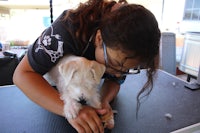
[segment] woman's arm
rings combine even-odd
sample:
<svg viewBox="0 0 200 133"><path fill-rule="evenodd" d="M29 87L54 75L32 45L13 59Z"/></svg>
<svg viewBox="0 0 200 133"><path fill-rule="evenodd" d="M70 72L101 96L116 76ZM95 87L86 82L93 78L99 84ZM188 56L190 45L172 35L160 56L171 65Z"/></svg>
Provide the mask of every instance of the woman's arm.
<svg viewBox="0 0 200 133"><path fill-rule="evenodd" d="M102 106L102 110L99 111L106 110L102 113L103 112L99 112L98 111L97 109L97 113L99 113L99 115L101 115L102 120L106 122L104 126L110 129L112 129L114 127L114 123L113 112L111 105L110 107L110 102L116 97L120 89L120 85L118 83L111 80L105 80L103 85L102 88L101 92Z"/></svg>
<svg viewBox="0 0 200 133"><path fill-rule="evenodd" d="M63 111L63 102L60 98L60 96L57 90L56 90L51 86L49 84L43 77L43 76L37 73L33 70L29 64L27 56L25 56L17 67L15 71L13 76L13 80L14 84L20 88L25 94L27 96L33 101L44 108L54 113L59 115L64 116Z"/></svg>
<svg viewBox="0 0 200 133"><path fill-rule="evenodd" d="M120 89L120 85L118 83L111 80L105 80L101 90L101 94L102 98L101 98L103 103L106 102L110 103L117 95Z"/></svg>
<svg viewBox="0 0 200 133"><path fill-rule="evenodd" d="M59 115L64 116L63 110L64 104L62 100L60 98L59 92L49 85L49 84L43 77L43 76L37 73L33 70L29 64L27 56L25 56L16 69L13 78L14 83L24 92L26 96L27 96L33 101L42 107L54 113ZM102 133L103 131L103 126L99 117L95 109L91 107L87 106L83 106L83 107L80 111L77 118L68 120L71 125L79 132L98 132ZM105 111L101 111L99 112L103 112Z"/></svg>

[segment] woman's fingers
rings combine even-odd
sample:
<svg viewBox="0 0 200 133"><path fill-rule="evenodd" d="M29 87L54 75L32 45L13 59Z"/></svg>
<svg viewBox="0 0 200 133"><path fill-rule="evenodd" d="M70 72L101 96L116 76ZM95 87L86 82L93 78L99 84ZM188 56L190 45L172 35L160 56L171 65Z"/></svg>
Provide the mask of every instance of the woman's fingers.
<svg viewBox="0 0 200 133"><path fill-rule="evenodd" d="M104 115L109 112L107 109L95 109L96 113L101 116Z"/></svg>
<svg viewBox="0 0 200 133"><path fill-rule="evenodd" d="M85 129L81 124L76 121L78 120L70 119L68 121L72 126L75 130L76 129L77 132L80 133L86 133Z"/></svg>
<svg viewBox="0 0 200 133"><path fill-rule="evenodd" d="M101 133L105 132L104 131L103 123L102 122L98 115L96 115L98 116L93 118L95 123L97 123L94 125L97 125L98 131ZM96 129L95 128L95 130L96 130Z"/></svg>
<svg viewBox="0 0 200 133"><path fill-rule="evenodd" d="M104 129L103 130L103 126L100 119L98 115L94 109L90 109L92 110L88 110L86 114L85 112L82 116L82 119L86 120L87 123L89 128L93 131L91 132L99 133L103 133Z"/></svg>
<svg viewBox="0 0 200 133"><path fill-rule="evenodd" d="M88 123L86 122L88 121L85 121L80 118L77 118L69 120L70 124L76 129L78 133L93 133L93 132Z"/></svg>
<svg viewBox="0 0 200 133"><path fill-rule="evenodd" d="M104 131L104 129L100 119L98 115L94 109L90 107L86 107L82 108L79 112L78 117L77 117L74 119L72 119L68 120L73 127L80 133L103 133Z"/></svg>
<svg viewBox="0 0 200 133"><path fill-rule="evenodd" d="M113 109L109 106L108 105L110 104L103 104L108 106L104 106L104 109L99 109L95 111L100 115L101 121L104 125L103 124L104 128L106 128L110 129L114 128L114 113L118 113L117 112L116 110L111 110Z"/></svg>

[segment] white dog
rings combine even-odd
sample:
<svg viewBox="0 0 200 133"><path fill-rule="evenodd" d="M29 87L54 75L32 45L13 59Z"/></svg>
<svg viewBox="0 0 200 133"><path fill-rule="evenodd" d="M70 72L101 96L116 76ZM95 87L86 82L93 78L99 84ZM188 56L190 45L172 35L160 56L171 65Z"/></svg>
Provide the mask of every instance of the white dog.
<svg viewBox="0 0 200 133"><path fill-rule="evenodd" d="M105 66L94 61L87 60L86 58L74 56L66 56L60 60L56 66L52 68L52 69L45 77L48 81L50 80L54 82L61 95L61 98L64 102L64 113L66 118L68 119L72 119L77 117L79 111L82 107L83 103L84 104L91 106L95 108L101 108L100 93L99 95L98 89L101 79L101 78L105 71Z"/></svg>

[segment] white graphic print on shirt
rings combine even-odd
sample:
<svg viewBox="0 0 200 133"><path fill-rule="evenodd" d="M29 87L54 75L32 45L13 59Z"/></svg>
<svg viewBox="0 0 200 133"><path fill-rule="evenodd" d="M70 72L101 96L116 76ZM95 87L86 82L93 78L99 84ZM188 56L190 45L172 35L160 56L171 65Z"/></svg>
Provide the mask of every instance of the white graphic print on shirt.
<svg viewBox="0 0 200 133"><path fill-rule="evenodd" d="M39 44L37 48L36 47L35 52L38 52L40 50L44 50L50 57L52 62L55 63L55 62L59 57L63 56L63 41L60 40L62 40L60 35L59 34L55 34L54 36L53 32L53 28L51 25L51 34L49 35L42 35L42 37L38 39L38 44ZM57 49L56 51L47 49L46 46L51 45L51 43L52 39L56 39L57 43ZM43 38L43 40L40 39Z"/></svg>

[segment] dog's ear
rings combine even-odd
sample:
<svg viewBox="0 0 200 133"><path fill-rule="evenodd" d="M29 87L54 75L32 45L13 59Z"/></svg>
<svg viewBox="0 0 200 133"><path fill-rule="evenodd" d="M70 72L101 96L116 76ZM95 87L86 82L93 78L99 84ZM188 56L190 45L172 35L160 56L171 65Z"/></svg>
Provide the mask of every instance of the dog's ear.
<svg viewBox="0 0 200 133"><path fill-rule="evenodd" d="M92 61L91 66L91 71L93 75L93 77L96 83L100 83L101 77L102 77L104 73L106 68L105 67L104 65L99 63L95 61Z"/></svg>
<svg viewBox="0 0 200 133"><path fill-rule="evenodd" d="M63 78L64 80L66 85L68 85L77 69L77 62L75 61L68 61L70 62L66 62L62 64L60 64L58 68L59 72Z"/></svg>

